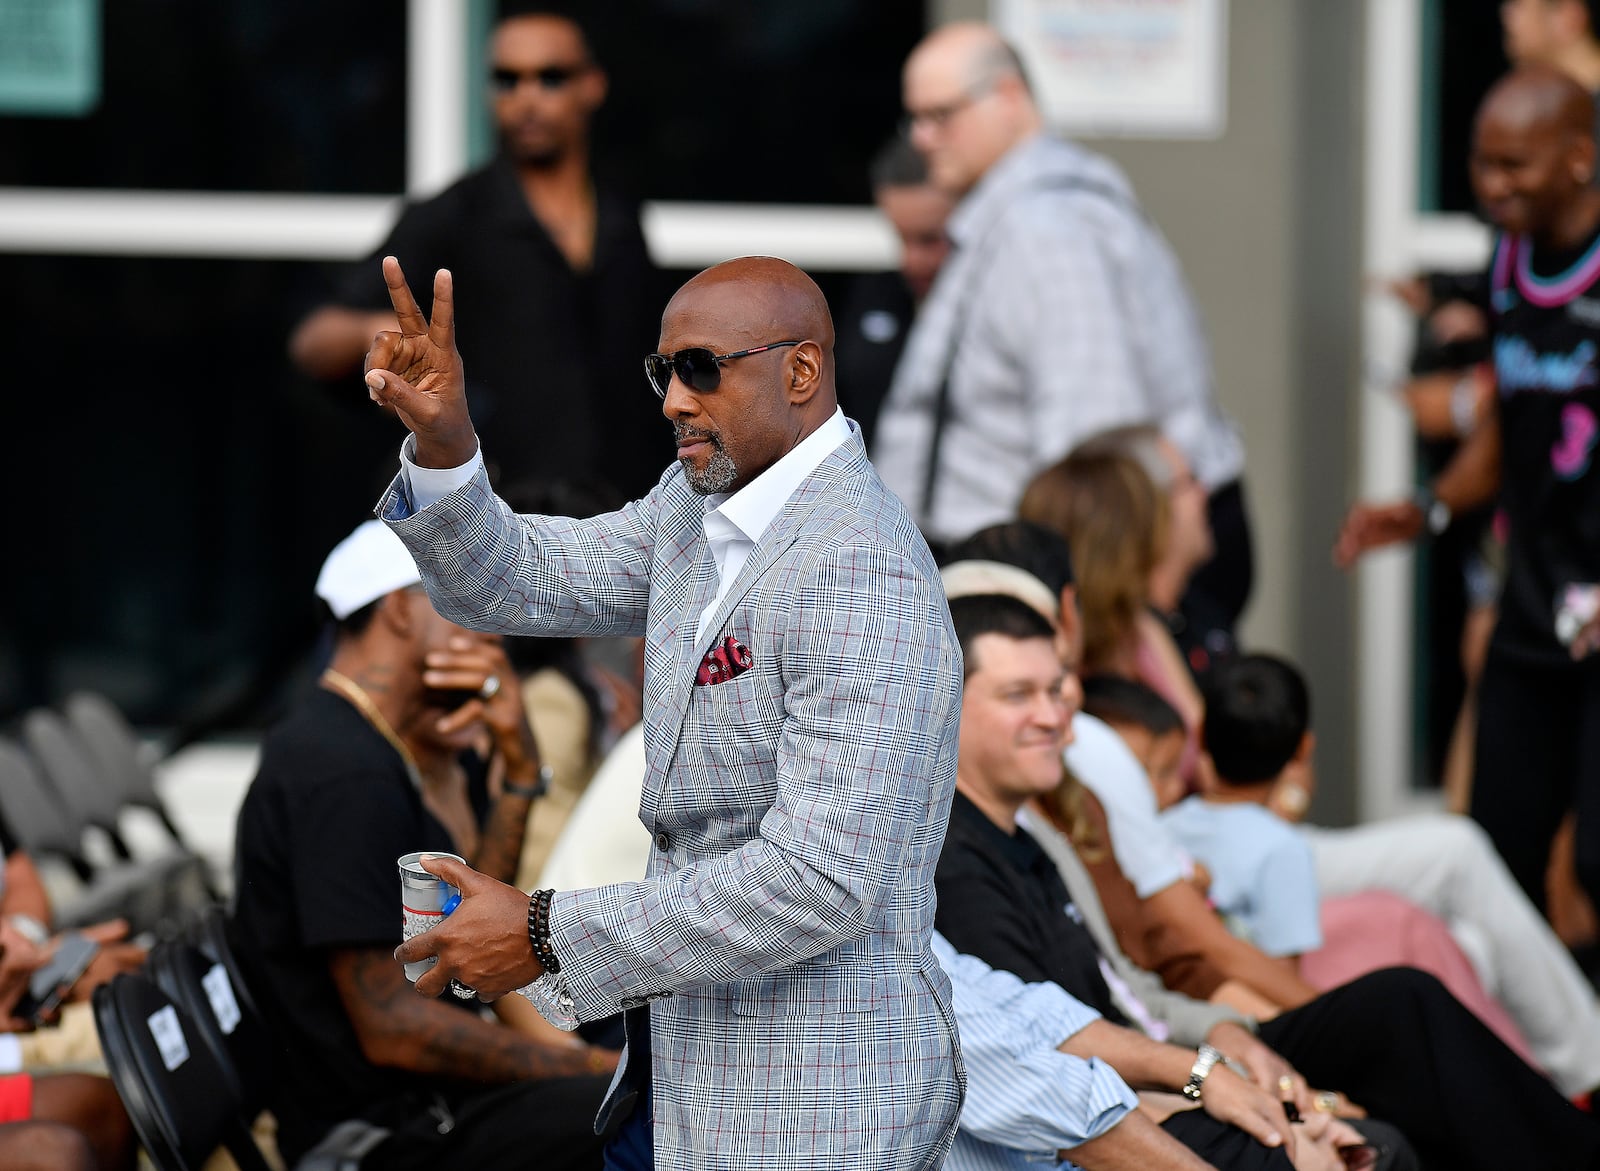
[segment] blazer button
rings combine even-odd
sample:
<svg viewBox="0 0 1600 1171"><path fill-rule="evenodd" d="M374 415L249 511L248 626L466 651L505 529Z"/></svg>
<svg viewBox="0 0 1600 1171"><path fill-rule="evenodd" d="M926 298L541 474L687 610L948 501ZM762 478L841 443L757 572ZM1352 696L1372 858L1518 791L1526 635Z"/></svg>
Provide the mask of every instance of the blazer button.
<svg viewBox="0 0 1600 1171"><path fill-rule="evenodd" d="M672 843L671 836L665 831L661 831L656 834L655 839L655 844L658 850L665 853L670 851Z"/></svg>

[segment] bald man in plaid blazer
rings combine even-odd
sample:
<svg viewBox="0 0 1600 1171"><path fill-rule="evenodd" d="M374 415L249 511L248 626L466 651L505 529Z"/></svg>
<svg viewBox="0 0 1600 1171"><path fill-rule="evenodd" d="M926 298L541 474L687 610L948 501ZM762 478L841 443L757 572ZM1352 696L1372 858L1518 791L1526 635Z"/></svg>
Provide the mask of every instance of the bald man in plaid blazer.
<svg viewBox="0 0 1600 1171"><path fill-rule="evenodd" d="M429 865L463 890L463 904L443 925L402 947L401 958L440 957L417 991L436 995L452 982L490 996L522 986L557 1024L627 1012L629 1047L599 1122L630 1108L649 1077L656 1166L679 1168L936 1168L952 1141L964 1085L947 981L930 951L934 876L953 792L962 660L930 553L898 500L883 487L833 398L830 321L820 293L800 270L771 259L743 259L706 271L669 304L650 374L677 434L680 459L646 499L592 520L516 516L492 494L464 439L431 420L427 381L440 362L407 351L443 347L439 284L433 328L396 292L402 333L379 336L368 384L412 426L405 469L379 507L413 551L438 612L471 627L527 634L643 634L646 640L645 723L647 767L639 813L655 844L642 881L553 895L546 939L529 928L529 897L444 859Z"/></svg>

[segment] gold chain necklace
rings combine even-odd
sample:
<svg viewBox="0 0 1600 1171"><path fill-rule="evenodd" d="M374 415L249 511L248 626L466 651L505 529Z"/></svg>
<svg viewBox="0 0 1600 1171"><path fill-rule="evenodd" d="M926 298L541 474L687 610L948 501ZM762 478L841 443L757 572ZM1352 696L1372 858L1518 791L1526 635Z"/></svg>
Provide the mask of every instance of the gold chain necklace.
<svg viewBox="0 0 1600 1171"><path fill-rule="evenodd" d="M369 723L394 749L400 756L412 782L419 790L423 787L420 769L413 755L378 708L368 693L352 680L330 667L325 669L321 678L323 684L345 697L363 716Z"/></svg>

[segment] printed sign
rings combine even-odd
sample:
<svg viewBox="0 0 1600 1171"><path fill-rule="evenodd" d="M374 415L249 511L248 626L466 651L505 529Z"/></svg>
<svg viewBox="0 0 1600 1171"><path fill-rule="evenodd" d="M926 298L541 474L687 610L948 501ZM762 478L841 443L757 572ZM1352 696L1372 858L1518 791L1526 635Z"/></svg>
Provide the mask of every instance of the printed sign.
<svg viewBox="0 0 1600 1171"><path fill-rule="evenodd" d="M189 1059L189 1048L175 1009L172 1005L167 1005L149 1016L147 1022L166 1069L171 1073Z"/></svg>
<svg viewBox="0 0 1600 1171"><path fill-rule="evenodd" d="M213 965L202 978L202 984L206 992L214 1014L223 1033L230 1036L243 1017L228 976L222 965L218 963Z"/></svg>
<svg viewBox="0 0 1600 1171"><path fill-rule="evenodd" d="M1227 0L991 0L991 20L1020 52L1047 121L1054 129L1079 137L1103 136L1212 138L1221 136L1226 124Z"/></svg>

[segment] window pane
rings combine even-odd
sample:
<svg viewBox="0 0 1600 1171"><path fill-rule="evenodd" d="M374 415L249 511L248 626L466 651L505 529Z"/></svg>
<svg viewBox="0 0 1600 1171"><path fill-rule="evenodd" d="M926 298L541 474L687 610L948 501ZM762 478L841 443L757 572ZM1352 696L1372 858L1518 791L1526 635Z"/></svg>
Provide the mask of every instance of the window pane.
<svg viewBox="0 0 1600 1171"><path fill-rule="evenodd" d="M1497 4L1464 4L1451 0L1428 0L1424 22L1425 35L1420 145L1419 211L1473 212L1477 209L1470 187L1468 164L1473 122L1478 104L1492 83L1507 70Z"/></svg>
<svg viewBox="0 0 1600 1171"><path fill-rule="evenodd" d="M0 185L160 189L389 193L404 189L405 5L395 0L375 19L374 5L357 0L107 0L101 5L103 76L100 104L82 118L0 116Z"/></svg>
<svg viewBox="0 0 1600 1171"><path fill-rule="evenodd" d="M0 460L0 488L9 502L6 571L0 574L0 718L84 686L105 690L139 720L171 725L240 699L242 716L258 713L267 695L249 695L258 682L307 657L317 630L311 589L321 560L334 543L367 516L394 463L399 434L363 396L358 379L331 390L291 373L284 337L303 303L306 266L287 263L112 258L3 256L7 282L0 306L17 343L8 359L10 457Z"/></svg>
<svg viewBox="0 0 1600 1171"><path fill-rule="evenodd" d="M857 204L870 199L865 172L870 156L894 130L900 116L899 70L924 28L923 0L653 0L620 0L589 30L612 87L595 126L596 163L635 196L651 199Z"/></svg>

